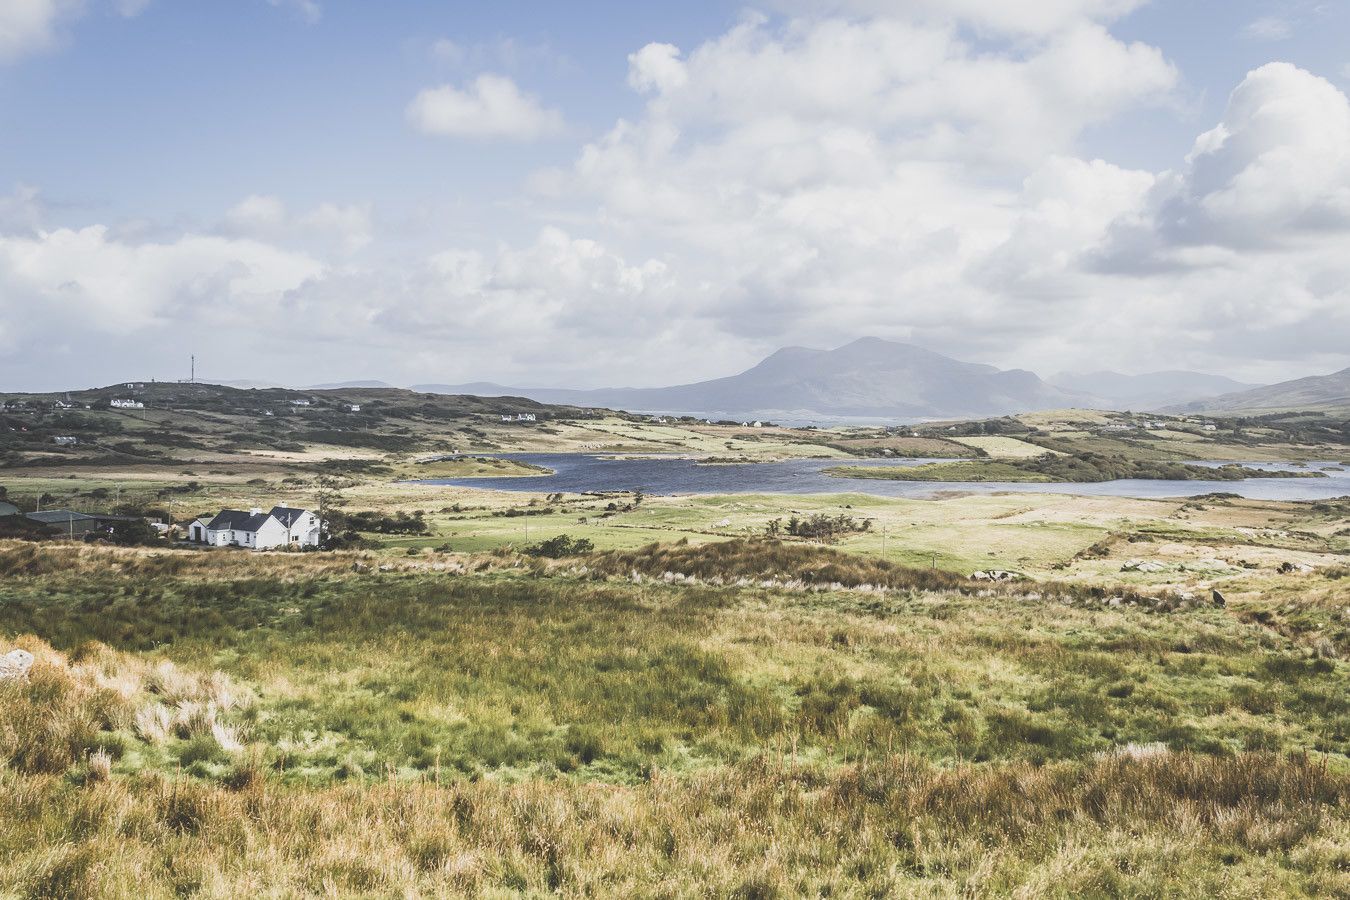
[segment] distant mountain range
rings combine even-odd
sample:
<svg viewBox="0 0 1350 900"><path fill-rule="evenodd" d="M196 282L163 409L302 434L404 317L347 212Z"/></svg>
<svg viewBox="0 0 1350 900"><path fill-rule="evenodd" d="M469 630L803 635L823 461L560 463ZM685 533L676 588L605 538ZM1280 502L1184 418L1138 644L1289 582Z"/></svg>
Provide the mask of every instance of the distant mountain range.
<svg viewBox="0 0 1350 900"><path fill-rule="evenodd" d="M917 346L868 337L829 351L797 347L781 349L746 371L726 377L670 387L583 389L506 386L489 382L411 385L416 392L490 397L520 397L543 403L725 419L826 422L987 417L1066 407L1183 413L1272 411L1294 409L1350 409L1350 371L1267 386L1248 385L1226 377L1186 371L1165 371L1131 376L1109 371L1058 374L1045 381L1029 371L963 362ZM394 387L376 379L309 385L312 390L369 389ZM240 388L275 387L271 382L225 382Z"/></svg>
<svg viewBox="0 0 1350 900"><path fill-rule="evenodd" d="M1050 378L1049 383L1064 390L1087 395L1094 399L1090 406L1119 410L1158 411L1165 407L1253 389L1260 385L1244 383L1226 377L1186 371L1165 371L1132 376L1108 371L1088 373L1061 373Z"/></svg>
<svg viewBox="0 0 1350 900"><path fill-rule="evenodd" d="M696 383L660 388L627 388L584 390L510 387L489 383L413 385L416 391L484 396L522 396L539 402L736 419L769 419L782 421L949 418L983 417L1054 408L1100 405L1091 394L1048 384L1033 373L959 361L916 346L865 337L831 351L796 347L781 349L741 374ZM1162 389L1157 386L1132 388L1134 394Z"/></svg>
<svg viewBox="0 0 1350 900"><path fill-rule="evenodd" d="M1266 413L1293 410L1326 411L1350 411L1350 368L1325 376L1314 376L1176 405L1165 411L1181 413Z"/></svg>

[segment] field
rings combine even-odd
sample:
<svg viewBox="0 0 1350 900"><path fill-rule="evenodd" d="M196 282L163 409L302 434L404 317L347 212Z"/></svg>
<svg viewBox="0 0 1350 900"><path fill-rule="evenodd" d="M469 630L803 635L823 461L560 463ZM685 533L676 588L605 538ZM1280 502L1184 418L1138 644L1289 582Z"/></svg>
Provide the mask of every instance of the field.
<svg viewBox="0 0 1350 900"><path fill-rule="evenodd" d="M0 682L0 834L0 896L648 896L665 897L914 896L1350 896L1350 501L1263 503L1221 494L1187 500L948 492L928 501L840 494L700 496L515 493L410 483L405 478L534 474L534 468L491 455L506 450L677 454L725 462L788 457L969 456L944 466L1015 469L1038 457L1061 469L1092 453L1152 469L1198 458L1347 459L1350 449L1320 420L1225 425L1223 432L1176 420L1167 430L1104 430L1120 418L1073 413L884 430L754 428L465 400L314 393L319 411L289 413L287 394L267 400L287 424L272 435L241 410L267 392L226 392L174 413L87 410L101 435L129 415L118 442L51 451L12 431L4 493L23 508L130 509L183 520L227 506L326 504L334 519L365 523L332 552L275 553L0 539L0 653L20 647L36 657L28 679ZM838 523L828 545L785 535L792 521ZM340 404L377 410L361 425Z"/></svg>
<svg viewBox="0 0 1350 900"><path fill-rule="evenodd" d="M1350 779L1346 602L1327 575L1294 576L1279 596L1163 609L1028 585L975 592L946 577L804 546L733 542L715 560L692 548L552 563L454 554L352 573L353 555L265 557L10 543L0 548L6 630L39 658L28 685L1 687L0 792L11 808L34 812L6 820L0 878L16 893L102 895L491 892L783 896L805 893L1164 893L1195 896L1345 893L1350 829L1343 810Z"/></svg>

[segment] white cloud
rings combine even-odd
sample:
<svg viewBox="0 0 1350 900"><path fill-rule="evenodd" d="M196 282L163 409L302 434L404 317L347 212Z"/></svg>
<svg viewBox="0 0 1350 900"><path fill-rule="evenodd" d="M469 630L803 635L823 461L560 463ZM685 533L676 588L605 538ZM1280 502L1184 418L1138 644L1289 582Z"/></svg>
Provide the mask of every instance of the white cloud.
<svg viewBox="0 0 1350 900"><path fill-rule="evenodd" d="M82 327L120 335L171 321L202 320L237 321L276 302L287 291L320 274L324 268L314 260L253 241L189 234L168 242L129 243L113 239L104 225L75 229L59 229L30 236L0 238L0 285L4 285L3 319L13 329L5 336L12 341L44 326L60 328L79 321Z"/></svg>
<svg viewBox="0 0 1350 900"><path fill-rule="evenodd" d="M635 90L642 92L669 92L684 86L688 77L678 46L666 43L650 43L628 57L629 67L628 83Z"/></svg>
<svg viewBox="0 0 1350 900"><path fill-rule="evenodd" d="M270 195L251 195L227 211L223 221L223 231L230 236L243 236L281 243L300 243L318 249L333 246L347 253L358 251L371 243L373 235L370 207L362 205L345 205L326 202L304 214L292 214L280 198Z"/></svg>
<svg viewBox="0 0 1350 900"><path fill-rule="evenodd" d="M81 12L82 4L75 0L6 0L0 7L0 62L12 61L22 56L45 49L53 42L59 25L75 17Z"/></svg>
<svg viewBox="0 0 1350 900"><path fill-rule="evenodd" d="M63 28L81 17L91 8L91 0L3 0L0 4L0 63L12 62L22 57L48 49L60 38ZM149 5L150 0L105 0L113 12L128 18L138 15Z"/></svg>
<svg viewBox="0 0 1350 900"><path fill-rule="evenodd" d="M1242 29L1242 36L1255 40L1274 41L1289 39L1293 33L1292 24L1286 19L1275 16L1266 16L1254 20Z"/></svg>
<svg viewBox="0 0 1350 900"><path fill-rule="evenodd" d="M423 90L407 107L406 114L411 124L424 133L443 136L478 138L499 138L527 141L557 135L564 127L560 112L545 107L533 96L523 93L510 78L493 74L483 74L462 89L449 85Z"/></svg>
<svg viewBox="0 0 1350 900"><path fill-rule="evenodd" d="M1189 245L1206 243L1243 247L1297 243L1316 234L1350 230L1350 100L1330 82L1287 63L1272 63L1250 72L1233 92L1221 123L1198 137L1183 172L1161 185L1157 226L1167 240Z"/></svg>

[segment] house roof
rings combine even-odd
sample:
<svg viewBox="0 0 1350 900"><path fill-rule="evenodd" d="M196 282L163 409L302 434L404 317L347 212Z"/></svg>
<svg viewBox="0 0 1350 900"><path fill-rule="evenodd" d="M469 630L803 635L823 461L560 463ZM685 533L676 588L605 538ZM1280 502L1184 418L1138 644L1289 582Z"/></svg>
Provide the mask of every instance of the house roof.
<svg viewBox="0 0 1350 900"><path fill-rule="evenodd" d="M8 516L17 515L19 512L18 507L7 502L0 501L0 516Z"/></svg>
<svg viewBox="0 0 1350 900"><path fill-rule="evenodd" d="M293 523L308 511L303 509L280 506L276 506L271 509L270 514L278 519L283 524Z"/></svg>
<svg viewBox="0 0 1350 900"><path fill-rule="evenodd" d="M228 530L257 532L271 515L271 513L261 513L255 514L249 511L224 509L212 519L208 526L212 530Z"/></svg>

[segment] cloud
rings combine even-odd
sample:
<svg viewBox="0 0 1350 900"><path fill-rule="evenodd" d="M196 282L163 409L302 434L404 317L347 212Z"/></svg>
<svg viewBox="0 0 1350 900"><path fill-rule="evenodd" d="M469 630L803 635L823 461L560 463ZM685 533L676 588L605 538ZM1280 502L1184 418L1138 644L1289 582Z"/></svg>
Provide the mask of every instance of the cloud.
<svg viewBox="0 0 1350 900"><path fill-rule="evenodd" d="M502 37L492 41L480 41L466 44L442 36L431 44L431 55L437 61L451 67L477 69L487 68L509 70L537 69L566 70L573 67L572 61L547 42L531 42L512 37Z"/></svg>
<svg viewBox="0 0 1350 900"><path fill-rule="evenodd" d="M1293 26L1288 20L1275 16L1266 16L1254 20L1242 29L1242 36L1250 39L1268 41L1276 41L1288 39L1293 33Z"/></svg>
<svg viewBox="0 0 1350 900"><path fill-rule="evenodd" d="M303 214L292 214L280 198L269 195L250 195L226 212L221 231L232 236L242 236L283 243L297 243L316 250L338 249L346 253L356 252L370 244L373 238L373 230L370 207L362 205L345 205L326 202Z"/></svg>
<svg viewBox="0 0 1350 900"><path fill-rule="evenodd" d="M859 16L870 18L888 18L930 24L968 27L982 34L1000 36L1043 36L1088 23L1110 23L1145 5L1149 0L1023 0L1013 3L1002 0L907 0L903 4L890 0L777 0L774 7L796 14Z"/></svg>
<svg viewBox="0 0 1350 900"><path fill-rule="evenodd" d="M481 139L498 138L523 141L535 140L559 134L563 128L563 117L558 111L544 107L537 98L522 92L512 80L502 75L482 74L462 89L449 85L422 90L406 109L407 120L418 130L432 135Z"/></svg>
<svg viewBox="0 0 1350 900"><path fill-rule="evenodd" d="M763 17L752 17L685 56L670 44L650 44L629 57L629 85L649 95L646 129L678 131L709 126L750 129L758 122L787 119L814 126L848 125L906 145L909 154L937 158L967 157L1036 159L1067 148L1085 127L1142 104L1168 102L1179 76L1156 48L1117 40L1099 25L1084 23L1055 33L1028 51L1012 45L997 53L964 42L948 28L889 19L864 21L799 19L780 25Z"/></svg>
<svg viewBox="0 0 1350 900"><path fill-rule="evenodd" d="M0 304L7 330L2 338L8 344L49 331L57 333L77 321L82 328L120 335L170 322L246 320L248 315L278 302L285 292L324 271L318 261L252 241L186 233L173 241L134 243L115 240L105 225L40 232L32 236L0 238L0 282L5 300Z"/></svg>
<svg viewBox="0 0 1350 900"><path fill-rule="evenodd" d="M82 10L82 4L75 0L6 0L0 7L0 62L9 62L26 55L46 49L55 39L58 26L78 16Z"/></svg>
<svg viewBox="0 0 1350 900"><path fill-rule="evenodd" d="M643 93L654 92L664 93L679 89L687 83L688 75L678 47L667 43L650 43L628 57L629 67L628 83L633 89Z"/></svg>
<svg viewBox="0 0 1350 900"><path fill-rule="evenodd" d="M84 15L91 6L90 0L3 0L0 4L0 64L12 62L26 56L46 50L58 41L64 28ZM148 7L150 0L106 0L109 8L118 15L129 18L137 16Z"/></svg>
<svg viewBox="0 0 1350 900"><path fill-rule="evenodd" d="M1288 247L1317 241L1319 237L1345 235L1350 229L1350 100L1330 82L1287 63L1272 63L1251 71L1232 93L1221 122L1198 137L1183 169L1160 180L1153 199L1155 210L1144 225L1122 229L1115 250L1124 255L1141 252L1180 263L1208 258L1192 248L1208 246L1239 249Z"/></svg>
<svg viewBox="0 0 1350 900"><path fill-rule="evenodd" d="M268 0L268 3L274 7L288 9L302 21L308 24L317 24L322 18L322 5L316 0Z"/></svg>

